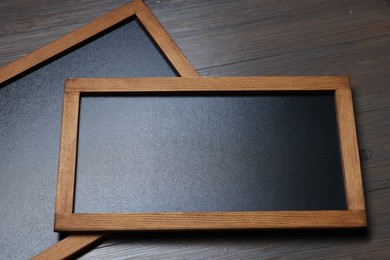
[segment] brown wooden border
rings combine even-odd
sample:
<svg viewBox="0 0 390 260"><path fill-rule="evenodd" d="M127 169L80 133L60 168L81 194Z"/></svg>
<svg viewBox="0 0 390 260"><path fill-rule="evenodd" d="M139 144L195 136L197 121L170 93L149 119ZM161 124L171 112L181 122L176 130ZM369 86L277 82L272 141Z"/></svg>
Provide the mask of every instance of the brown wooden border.
<svg viewBox="0 0 390 260"><path fill-rule="evenodd" d="M43 251L37 255L31 258L31 260L49 260L47 259L53 260L73 259L76 255L85 250L92 247L109 236L109 233L104 233L100 234L99 233L95 234L83 234L71 235L65 238L49 248Z"/></svg>
<svg viewBox="0 0 390 260"><path fill-rule="evenodd" d="M342 228L366 226L366 220L363 190L355 127L351 93L348 77L237 77L215 78L159 78L71 79L67 80L65 86L58 183L55 217L55 231L123 231L146 230L200 230L233 229L284 228ZM250 91L320 91L334 91L338 125L347 204L347 210L297 211L265 211L243 212L195 212L133 213L99 213L95 214L81 213L73 213L75 168L80 94L90 92L94 93L143 92L184 92L187 91Z"/></svg>

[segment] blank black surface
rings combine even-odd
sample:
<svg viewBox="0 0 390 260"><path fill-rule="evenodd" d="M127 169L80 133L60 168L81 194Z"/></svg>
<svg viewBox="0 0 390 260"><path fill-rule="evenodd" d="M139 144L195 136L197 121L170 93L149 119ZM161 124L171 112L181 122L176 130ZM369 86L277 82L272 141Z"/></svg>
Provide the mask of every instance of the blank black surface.
<svg viewBox="0 0 390 260"><path fill-rule="evenodd" d="M53 224L60 136L64 81L68 77L119 77L142 76L177 76L136 21L130 22L105 35L30 73L19 79L0 88L0 221L0 259L12 259L17 251L18 259L27 259L54 244L58 241L58 235L53 232Z"/></svg>
<svg viewBox="0 0 390 260"><path fill-rule="evenodd" d="M85 96L81 98L78 152L75 212L170 212L285 210L317 210L346 209L334 99L332 94L288 94L218 95L145 96Z"/></svg>

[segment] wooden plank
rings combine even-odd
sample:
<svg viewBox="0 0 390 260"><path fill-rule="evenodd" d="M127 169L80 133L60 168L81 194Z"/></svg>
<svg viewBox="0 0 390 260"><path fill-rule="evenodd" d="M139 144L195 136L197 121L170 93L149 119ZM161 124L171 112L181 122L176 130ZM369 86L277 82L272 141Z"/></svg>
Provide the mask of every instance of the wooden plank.
<svg viewBox="0 0 390 260"><path fill-rule="evenodd" d="M179 78L110 78L88 79L67 79L66 91L97 92L132 92L177 91L254 91L258 90L265 91L297 91L308 90L306 91L319 90L332 91L337 89L346 87L345 83L349 84L348 77L326 76L322 77L236 77L214 78L187 78L183 80Z"/></svg>
<svg viewBox="0 0 390 260"><path fill-rule="evenodd" d="M340 142L344 173L344 179L348 209L353 210L365 210L364 195L360 167L360 163L357 142L353 107L351 90L347 88L336 90L335 95Z"/></svg>
<svg viewBox="0 0 390 260"><path fill-rule="evenodd" d="M309 20L321 21L323 19L330 23L337 18L347 21L363 16L367 19L377 15L385 15L388 11L384 2L380 0L375 0L367 2L352 0L334 1L336 2L318 1L314 2L308 1L287 0L280 2L276 2L271 0L257 1L243 1L239 2L231 1L226 1L212 2L205 0L200 0L195 2L165 1L157 4L152 0L147 0L146 2L155 14L169 31L173 35L190 35L196 32L206 32L211 30L209 29L222 30L228 28L233 31L238 30L240 25L246 25L251 24L254 30L262 29L257 27L273 26L299 24ZM174 16L168 15L174 12ZM182 26L176 26L179 22Z"/></svg>
<svg viewBox="0 0 390 260"><path fill-rule="evenodd" d="M389 117L390 109L390 105L384 108L360 113L358 113L356 118L357 123L359 140L361 148L367 149L369 153L369 158L362 163L364 167L379 167L389 165L390 155L389 151L390 143L389 135L390 123Z"/></svg>
<svg viewBox="0 0 390 260"><path fill-rule="evenodd" d="M162 26L153 14L148 8L144 8L135 14L139 20L158 45L162 51L171 63L175 69L181 76L190 77L198 77L199 75L182 53Z"/></svg>
<svg viewBox="0 0 390 260"><path fill-rule="evenodd" d="M47 259L56 260L73 258L78 254L83 251L98 243L109 235L107 232L103 234L87 234L71 235L49 248L37 255L31 258L33 260L42 260Z"/></svg>
<svg viewBox="0 0 390 260"><path fill-rule="evenodd" d="M390 164L387 165L386 165L375 167L364 167L362 170L362 175L364 182L364 188L366 193L374 191L383 189L390 188L390 180L389 176L390 168Z"/></svg>
<svg viewBox="0 0 390 260"><path fill-rule="evenodd" d="M237 229L298 228L351 228L362 227L366 225L365 216L365 212L361 210L347 211L275 211L253 212L207 212L195 213L191 212L169 213L124 213L118 214L112 213L92 214L82 213L67 215L56 215L56 231L114 231L159 230L216 230Z"/></svg>
<svg viewBox="0 0 390 260"><path fill-rule="evenodd" d="M61 214L73 211L75 177L76 168L78 128L79 105L80 97L80 93L76 92L65 92L64 97L62 123L60 147L59 162L57 185L57 194L56 199L55 214Z"/></svg>
<svg viewBox="0 0 390 260"><path fill-rule="evenodd" d="M70 33L59 39L54 41L39 49L15 61L4 67L0 68L0 84L29 69L30 69L48 59L78 44L116 24L124 20L143 8L145 8L145 6L141 0L135 0L129 3L86 25Z"/></svg>
<svg viewBox="0 0 390 260"><path fill-rule="evenodd" d="M275 20L271 16L267 22L260 18L253 18L254 14L263 17L257 12L251 15L250 9L246 9L249 2L242 4L245 15L239 15L221 11L228 8L224 2L210 4L209 8L220 15L216 18L204 12L200 15L197 15L206 3L186 7L178 5L175 14L175 20L199 20L193 25L182 26L180 32L175 32L170 23L174 18L163 18L168 10L156 12L161 21L171 33L171 35L182 48L197 70L240 62L279 56L288 53L296 53L318 48L335 45L388 35L388 29L390 25L388 10L380 0L371 5L367 4L362 8L360 1L341 4L343 9L337 10L318 9L311 12L317 16L307 18L308 20L299 20L291 13L282 17L281 13L275 14ZM259 2L253 9L261 11L262 7L270 13L285 11L289 13L289 9L280 2L274 4ZM305 9L306 2L296 3L297 8ZM233 27L228 27L225 23L234 23ZM245 19L248 12L249 19ZM271 5L271 10L266 9ZM174 12L170 8L168 12ZM267 17L266 11L263 16Z"/></svg>

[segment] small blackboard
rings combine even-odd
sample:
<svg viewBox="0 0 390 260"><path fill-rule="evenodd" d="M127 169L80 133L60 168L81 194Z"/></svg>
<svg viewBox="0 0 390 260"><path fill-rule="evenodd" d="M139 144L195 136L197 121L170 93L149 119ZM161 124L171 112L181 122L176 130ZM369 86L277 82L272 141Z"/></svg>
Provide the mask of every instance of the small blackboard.
<svg viewBox="0 0 390 260"><path fill-rule="evenodd" d="M332 93L312 94L245 94L239 93L193 94L179 95L85 96L81 96L77 159L75 213L102 212L197 212L283 210L346 210L346 203L334 98Z"/></svg>
<svg viewBox="0 0 390 260"><path fill-rule="evenodd" d="M68 207L74 210L56 215L56 230L74 231L174 229L283 228L300 227L335 227L364 225L364 208L359 167L353 161L357 155L355 125L346 119L354 119L348 78L339 77L252 77L247 78L164 78L94 79L72 79L68 81L65 90L57 203L57 211ZM75 192L66 189L75 185Z"/></svg>

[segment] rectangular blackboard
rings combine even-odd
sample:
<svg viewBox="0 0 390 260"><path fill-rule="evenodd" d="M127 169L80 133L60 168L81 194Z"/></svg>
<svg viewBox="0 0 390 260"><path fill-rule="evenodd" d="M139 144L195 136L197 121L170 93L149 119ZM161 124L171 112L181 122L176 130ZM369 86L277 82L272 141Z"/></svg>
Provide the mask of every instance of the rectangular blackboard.
<svg viewBox="0 0 390 260"><path fill-rule="evenodd" d="M58 231L216 229L357 227L365 225L365 212L351 96L348 77L245 77L238 78L167 78L91 79L69 79L65 88L55 227Z"/></svg>

